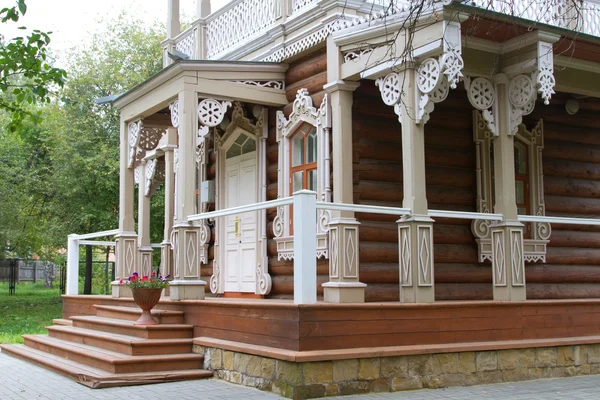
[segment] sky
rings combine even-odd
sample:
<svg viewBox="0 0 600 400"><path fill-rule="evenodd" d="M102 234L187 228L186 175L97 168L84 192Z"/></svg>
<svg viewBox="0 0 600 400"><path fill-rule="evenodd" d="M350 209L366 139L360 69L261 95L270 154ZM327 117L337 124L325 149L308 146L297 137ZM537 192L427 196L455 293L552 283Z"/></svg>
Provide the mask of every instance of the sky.
<svg viewBox="0 0 600 400"><path fill-rule="evenodd" d="M61 54L101 28L101 20L114 18L124 9L131 10L149 24L157 20L166 23L168 0L26 0L27 12L17 23L0 24L0 32L6 39L21 35L23 31L16 29L20 26L25 26L29 29L38 29L44 31L52 31L50 49L60 59ZM186 16L188 21L193 20L195 16L196 0L180 0L180 16ZM0 8L15 6L15 0L0 0ZM213 11L225 4L227 0L212 0L212 7Z"/></svg>

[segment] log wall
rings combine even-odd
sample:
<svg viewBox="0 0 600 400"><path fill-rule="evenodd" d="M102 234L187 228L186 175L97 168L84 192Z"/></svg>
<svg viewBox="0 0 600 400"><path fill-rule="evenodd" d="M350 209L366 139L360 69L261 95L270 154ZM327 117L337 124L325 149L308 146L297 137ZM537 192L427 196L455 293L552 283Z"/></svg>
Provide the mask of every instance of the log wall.
<svg viewBox="0 0 600 400"><path fill-rule="evenodd" d="M403 194L401 126L391 107L385 106L380 97L379 91L371 81L364 81L354 94L353 125L354 203L401 207ZM428 205L429 209L445 209L465 211L475 211L476 184L475 179L475 149L472 130L472 110L463 88L452 91L443 103L437 105L425 129L425 150ZM436 294L436 300L477 299L492 299L491 265L478 263L476 244L470 230L470 221L437 218L434 227L434 251ZM370 214L357 214L360 223L360 280L367 284L366 301L399 301L398 239L396 217Z"/></svg>
<svg viewBox="0 0 600 400"><path fill-rule="evenodd" d="M600 217L600 136L597 131L600 124L594 117L600 108L600 100L580 99L581 110L573 117L564 111L564 103L569 96L558 93L547 107L539 100L533 114L524 119L530 129L539 119L544 118L545 148L543 152L544 188L547 216ZM476 212L475 147L472 138L472 110L463 88L452 91L443 103L437 104L425 128L427 197L429 209L445 209ZM402 161L401 128L392 109L384 105L377 88L366 80L355 93L353 112L354 201L363 204L402 206ZM527 294L529 299L551 299L600 297L600 227L552 224L553 231L547 251L547 263L526 264ZM468 220L453 220L438 218L434 226L434 251L436 300L484 300L492 298L491 263L478 263L477 249ZM367 283L367 301L398 301L398 254L396 218L371 214L358 214L361 223L360 238L360 281Z"/></svg>
<svg viewBox="0 0 600 400"><path fill-rule="evenodd" d="M575 115L571 116L566 113L564 105L570 95L560 93L553 96L547 107L540 100L531 116L526 117L524 122L530 127L539 119L543 117L545 144L543 155L544 185L546 216L560 216L600 218L600 121L597 117L600 106L600 100L592 98L579 99L580 109ZM552 233L547 250L547 262L528 265L526 269L527 295L529 299L556 298L600 298L600 228L586 225L572 225L552 224Z"/></svg>

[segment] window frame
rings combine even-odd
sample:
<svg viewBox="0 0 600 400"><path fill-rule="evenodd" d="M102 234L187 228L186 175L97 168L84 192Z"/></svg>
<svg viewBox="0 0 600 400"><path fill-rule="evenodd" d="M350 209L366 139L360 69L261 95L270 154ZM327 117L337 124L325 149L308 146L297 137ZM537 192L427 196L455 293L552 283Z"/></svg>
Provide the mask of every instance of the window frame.
<svg viewBox="0 0 600 400"><path fill-rule="evenodd" d="M520 124L513 139L525 144L527 159L527 175L518 175L515 169L515 181L518 176L527 177L527 184L525 188L525 195L527 215L545 216L545 211L542 157L542 151L544 147L543 120L540 119L532 130L528 130L524 124ZM477 193L477 211L483 213L492 213L494 206L493 171L492 158L490 153L494 137L480 111L474 111L473 126L476 149L477 166L476 171ZM549 242L551 231L550 224L543 222L524 223L524 258L526 262L546 262L546 246ZM491 220L472 220L471 229L478 245L479 262L492 261Z"/></svg>

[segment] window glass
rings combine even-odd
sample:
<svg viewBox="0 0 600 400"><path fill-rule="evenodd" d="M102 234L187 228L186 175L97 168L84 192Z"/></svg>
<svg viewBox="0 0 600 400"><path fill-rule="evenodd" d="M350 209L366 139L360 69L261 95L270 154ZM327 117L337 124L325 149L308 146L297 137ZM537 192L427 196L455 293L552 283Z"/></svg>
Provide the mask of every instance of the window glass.
<svg viewBox="0 0 600 400"><path fill-rule="evenodd" d="M515 172L518 174L523 175L527 174L527 149L525 144L515 139L515 151L514 155L515 159Z"/></svg>
<svg viewBox="0 0 600 400"><path fill-rule="evenodd" d="M313 127L307 136L307 162L309 163L316 162L317 160L317 141L316 128Z"/></svg>
<svg viewBox="0 0 600 400"><path fill-rule="evenodd" d="M308 171L308 190L317 191L317 170L315 169Z"/></svg>
<svg viewBox="0 0 600 400"><path fill-rule="evenodd" d="M249 138L246 135L242 134L240 134L240 136L235 140L237 141L233 142L239 145L241 145Z"/></svg>
<svg viewBox="0 0 600 400"><path fill-rule="evenodd" d="M519 206L525 203L525 182L521 180L516 180L515 185L516 183L516 202Z"/></svg>
<svg viewBox="0 0 600 400"><path fill-rule="evenodd" d="M304 145L305 139L301 132L297 132L292 138L292 167L304 164Z"/></svg>
<svg viewBox="0 0 600 400"><path fill-rule="evenodd" d="M292 192L295 192L303 189L303 177L304 171L300 170L302 171L297 171L293 173L293 179Z"/></svg>
<svg viewBox="0 0 600 400"><path fill-rule="evenodd" d="M237 144L235 143L234 142L228 151L227 149L226 156L227 159L238 156L242 154L242 148Z"/></svg>
<svg viewBox="0 0 600 400"><path fill-rule="evenodd" d="M242 146L242 153L244 154L249 153L256 150L256 143L254 139L248 138L244 144Z"/></svg>

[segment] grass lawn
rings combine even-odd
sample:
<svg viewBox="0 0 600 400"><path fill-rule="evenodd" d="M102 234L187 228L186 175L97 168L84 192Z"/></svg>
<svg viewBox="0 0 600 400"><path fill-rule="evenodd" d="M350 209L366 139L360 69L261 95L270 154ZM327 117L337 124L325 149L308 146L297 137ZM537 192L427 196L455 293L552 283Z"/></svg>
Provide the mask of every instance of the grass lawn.
<svg viewBox="0 0 600 400"><path fill-rule="evenodd" d="M22 334L47 333L45 326L51 325L52 319L61 317L62 313L62 301L58 287L54 287L50 289L45 288L43 283L27 284L17 284L16 290L14 295L10 296L9 291L8 283L0 282L0 344L13 343L23 343Z"/></svg>

